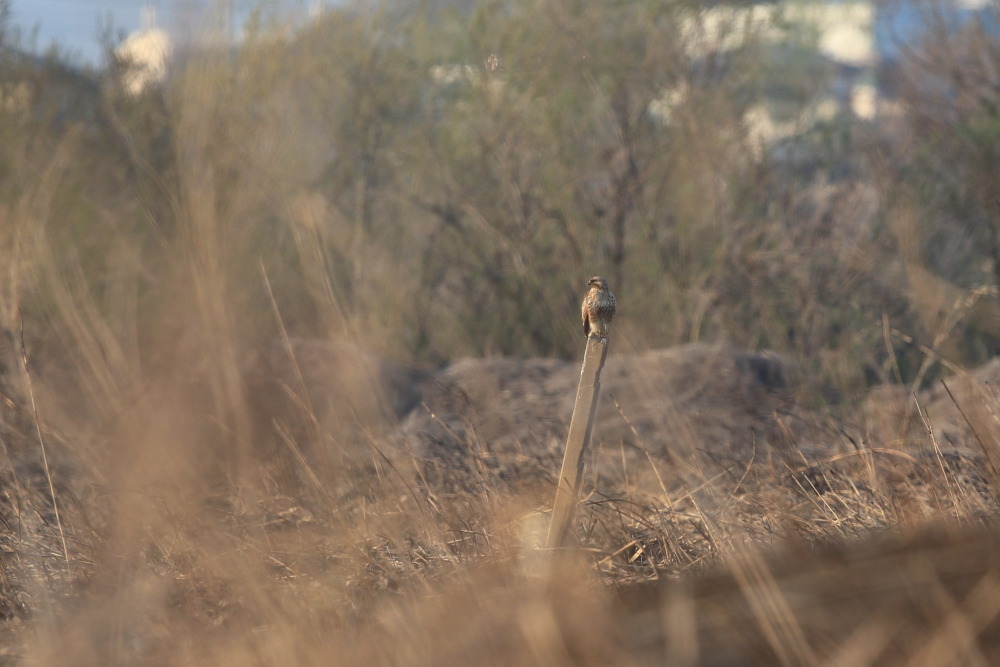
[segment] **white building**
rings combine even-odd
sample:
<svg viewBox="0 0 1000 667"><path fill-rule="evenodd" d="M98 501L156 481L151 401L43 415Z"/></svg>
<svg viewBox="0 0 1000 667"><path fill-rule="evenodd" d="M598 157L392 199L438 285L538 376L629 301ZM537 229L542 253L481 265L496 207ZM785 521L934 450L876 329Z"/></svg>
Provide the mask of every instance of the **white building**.
<svg viewBox="0 0 1000 667"><path fill-rule="evenodd" d="M172 43L166 31L156 27L156 10L152 5L145 5L141 11L141 26L139 30L129 35L116 50L116 56L126 67L122 84L129 94L138 95L150 85L161 82L166 75L168 62L172 52Z"/></svg>
<svg viewBox="0 0 1000 667"><path fill-rule="evenodd" d="M730 51L739 48L749 39L773 46L795 43L813 49L834 68L829 88L792 118L774 114L770 100L761 100L747 109L744 122L752 141L762 148L770 142L798 134L816 122L828 120L843 112L868 120L874 118L876 107L874 73L878 57L875 39L875 7L869 0L845 0L834 2L805 0L789 2L752 4L747 6L720 5L692 11L682 26L680 35L685 52L692 58L703 58L715 53ZM649 114L661 122L669 122L675 109L686 101L688 91L681 88L666 91L649 105Z"/></svg>

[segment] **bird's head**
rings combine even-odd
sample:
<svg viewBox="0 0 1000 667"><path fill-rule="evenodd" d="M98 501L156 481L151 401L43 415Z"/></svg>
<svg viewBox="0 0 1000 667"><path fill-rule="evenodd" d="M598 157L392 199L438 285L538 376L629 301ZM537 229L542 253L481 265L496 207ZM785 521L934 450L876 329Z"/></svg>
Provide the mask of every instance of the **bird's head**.
<svg viewBox="0 0 1000 667"><path fill-rule="evenodd" d="M608 291L608 285L606 279L602 276L595 276L589 279L588 284L590 287L598 289L602 291Z"/></svg>

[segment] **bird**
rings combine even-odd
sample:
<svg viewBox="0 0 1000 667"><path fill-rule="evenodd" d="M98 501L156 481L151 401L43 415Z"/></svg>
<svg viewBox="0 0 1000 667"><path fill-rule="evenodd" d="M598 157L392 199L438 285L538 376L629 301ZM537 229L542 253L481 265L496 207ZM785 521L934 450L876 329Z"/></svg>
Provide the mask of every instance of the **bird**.
<svg viewBox="0 0 1000 667"><path fill-rule="evenodd" d="M609 289L607 281L603 276L594 276L588 280L589 290L584 297L582 304L583 331L587 338L595 337L606 343L611 322L616 312L616 299Z"/></svg>

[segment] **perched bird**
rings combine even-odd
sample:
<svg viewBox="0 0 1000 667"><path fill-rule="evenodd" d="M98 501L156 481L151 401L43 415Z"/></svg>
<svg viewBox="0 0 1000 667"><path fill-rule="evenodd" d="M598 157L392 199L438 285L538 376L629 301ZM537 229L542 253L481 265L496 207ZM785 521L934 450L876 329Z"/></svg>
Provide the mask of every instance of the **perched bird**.
<svg viewBox="0 0 1000 667"><path fill-rule="evenodd" d="M583 300L582 307L583 331L588 338L595 337L603 341L607 340L610 324L615 315L616 307L616 299L609 289L606 279L601 276L594 276L588 282L590 288Z"/></svg>

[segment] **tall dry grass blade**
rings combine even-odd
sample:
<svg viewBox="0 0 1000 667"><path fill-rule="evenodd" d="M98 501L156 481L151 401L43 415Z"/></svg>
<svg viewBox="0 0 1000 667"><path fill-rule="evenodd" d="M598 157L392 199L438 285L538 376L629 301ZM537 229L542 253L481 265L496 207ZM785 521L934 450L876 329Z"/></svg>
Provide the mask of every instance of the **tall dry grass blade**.
<svg viewBox="0 0 1000 667"><path fill-rule="evenodd" d="M916 391L922 383L923 379L935 362L943 361L940 349L957 327L961 321L982 298L997 295L997 287L988 285L984 285L976 288L965 294L959 295L951 305L950 310L941 322L933 338L929 349L921 346L921 350L925 356L911 384L911 393ZM945 364L953 369L955 364Z"/></svg>
<svg viewBox="0 0 1000 667"><path fill-rule="evenodd" d="M998 461L998 452L994 451L996 447L990 447L985 438L979 431L969 416L957 400L951 389L946 382L942 378L941 383L945 389L950 399L966 423L969 427L982 450L989 468L994 494L1000 494L1000 461Z"/></svg>
<svg viewBox="0 0 1000 667"><path fill-rule="evenodd" d="M818 659L790 605L761 554L752 549L745 549L728 561L729 567L752 611L766 640L782 664L801 666L818 664Z"/></svg>
<svg viewBox="0 0 1000 667"><path fill-rule="evenodd" d="M280 336L299 387L311 413L315 412L310 405L306 384L292 346L284 321L277 303L267 271L262 258L259 258L259 266L261 274L275 321L278 327Z"/></svg>
<svg viewBox="0 0 1000 667"><path fill-rule="evenodd" d="M60 513L43 433L41 428L31 375L28 365L26 349L24 342L23 315L19 309L18 313L19 327L19 347L21 366L32 412L32 417L41 453L43 468L47 482L57 528L60 537L63 555L67 568L67 574L70 574L71 564L64 530Z"/></svg>
<svg viewBox="0 0 1000 667"><path fill-rule="evenodd" d="M1000 616L1000 574L994 570L984 575L959 606L953 607L937 629L907 663L907 667L934 667L938 665L957 664L980 665L984 667L991 664L978 645L978 635ZM938 587L944 587L938 582Z"/></svg>
<svg viewBox="0 0 1000 667"><path fill-rule="evenodd" d="M882 316L882 320L883 340L888 360L887 362L893 373L896 384L903 384L902 376L899 368L899 364L892 342L892 336L893 330L890 325L887 312L883 309Z"/></svg>
<svg viewBox="0 0 1000 667"><path fill-rule="evenodd" d="M826 659L824 667L866 667L879 664L877 661L900 628L903 624L902 619L890 616L883 616L875 618L866 618L859 623L854 631L846 637L841 646L833 656Z"/></svg>
<svg viewBox="0 0 1000 667"><path fill-rule="evenodd" d="M687 582L671 582L671 585L665 587L660 611L667 656L666 664L676 667L693 667L698 664L699 651L698 630L698 617L696 611L696 604L692 594L691 587Z"/></svg>
<svg viewBox="0 0 1000 667"><path fill-rule="evenodd" d="M944 483L947 489L952 502L952 506L956 509L965 505L960 505L956 495L955 486L948 474L944 460L944 456L939 444L929 417L926 412L921 408L918 398L916 394L911 394L913 399L917 413L922 422L934 449L935 458Z"/></svg>

